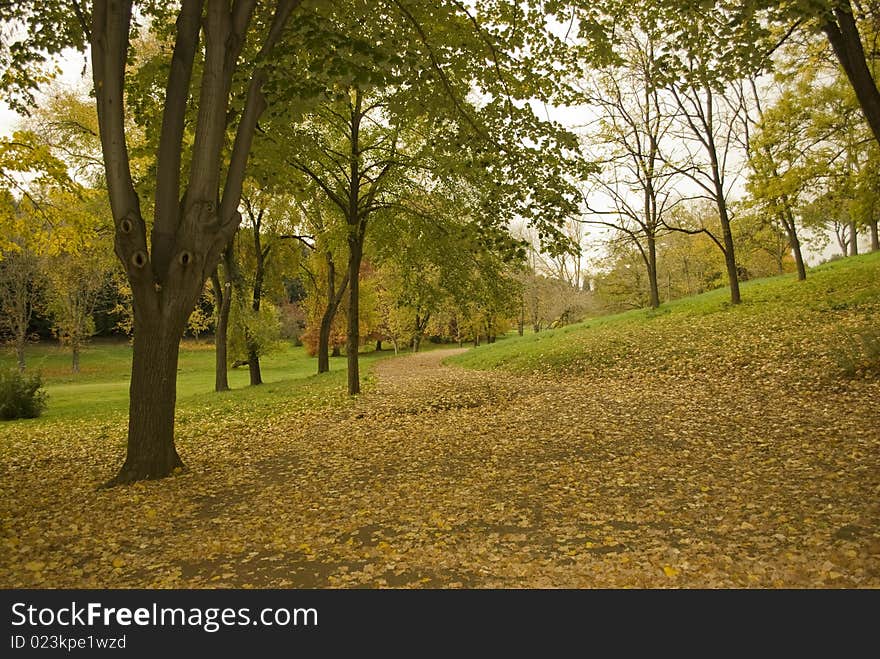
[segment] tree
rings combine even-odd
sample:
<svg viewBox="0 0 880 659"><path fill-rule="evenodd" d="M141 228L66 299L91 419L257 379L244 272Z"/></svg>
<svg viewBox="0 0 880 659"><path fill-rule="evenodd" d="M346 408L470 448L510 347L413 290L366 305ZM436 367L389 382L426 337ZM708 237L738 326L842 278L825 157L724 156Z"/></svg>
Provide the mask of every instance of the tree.
<svg viewBox="0 0 880 659"><path fill-rule="evenodd" d="M314 312L319 316L317 338L314 346L318 360L317 373L325 373L330 371L330 344L337 312L348 287L350 272L346 267L340 276L337 263L343 258L340 254L340 244L344 242L344 237L339 235L340 224L333 221L333 208L322 202L319 189L312 185L307 185L305 190L314 195L308 202L301 202L300 207L305 230L313 237L310 241L306 236L299 236L300 240L310 252L312 265L304 261L302 265L312 286L312 297L314 301L323 300L323 306L319 311L316 305L311 305Z"/></svg>
<svg viewBox="0 0 880 659"><path fill-rule="evenodd" d="M595 177L599 194L608 198L612 207L608 210L595 208L595 203L585 196L587 222L608 227L627 236L639 252L646 268L649 293L648 305L654 308L660 307L660 299L657 276L657 237L664 231L663 216L671 200L669 186L675 180L672 165L662 157L661 148L673 119L661 99L662 93L657 84L659 76L659 35L634 28L620 38L626 65L608 68L597 75L597 91L589 95L590 102L602 111L597 138L606 144L605 169Z"/></svg>
<svg viewBox="0 0 880 659"><path fill-rule="evenodd" d="M38 259L34 253L26 249L5 253L0 261L0 332L10 337L14 347L19 371L24 371L26 367L25 349L29 338L29 327L34 311L43 301L44 287Z"/></svg>
<svg viewBox="0 0 880 659"><path fill-rule="evenodd" d="M134 6L132 0L95 0L90 8L76 3L20 3L6 18L24 25L25 37L17 46L23 66L69 46L83 48L89 44L106 180L115 228L115 251L127 274L133 298L134 332L127 453L120 472L108 485L166 476L182 465L174 444L174 415L179 340L204 284L241 221L238 209L246 164L257 121L266 104L263 89L268 58L299 0L277 0L268 14L253 0L236 1L232 7L218 0L183 0L177 10L149 4L139 8L160 30L175 20L167 82L161 101L162 121L156 156L156 182L152 223L142 213L140 197L135 189L126 132L125 92ZM248 80L227 165L222 154L227 128L227 119L236 73ZM191 146L187 143L185 117L192 93L197 95L198 112ZM20 91L32 88L34 80L24 66L21 76L5 86ZM195 62L200 64L200 88L192 92ZM186 171L182 170L184 148L189 150ZM48 23L54 30L40 29Z"/></svg>
<svg viewBox="0 0 880 659"><path fill-rule="evenodd" d="M740 145L736 134L745 111L744 97L733 89L732 83L739 71L721 58L726 54L716 48L725 36L722 20L729 16L712 16L702 18L694 17L694 22L687 30L682 50L674 56L674 63L666 72L667 86L677 111L678 131L670 133L680 140L681 153L665 150L663 157L675 171L696 187L696 196L710 201L716 206L721 236L717 236L704 225L697 230L708 234L724 256L732 305L740 303L741 299L733 233L730 196L742 166L737 161L737 150ZM675 230L685 230L680 226L666 225Z"/></svg>

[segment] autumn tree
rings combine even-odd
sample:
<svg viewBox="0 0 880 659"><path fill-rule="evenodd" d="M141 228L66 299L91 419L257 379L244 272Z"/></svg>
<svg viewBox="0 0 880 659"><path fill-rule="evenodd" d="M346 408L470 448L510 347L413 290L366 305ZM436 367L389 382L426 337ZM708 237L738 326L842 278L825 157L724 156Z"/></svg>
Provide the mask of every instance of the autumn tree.
<svg viewBox="0 0 880 659"><path fill-rule="evenodd" d="M674 181L673 165L662 157L661 144L665 142L673 120L658 83L661 76L661 52L660 36L650 27L635 26L619 38L624 65L609 67L595 74L595 90L587 93L588 101L600 111L599 125L594 138L604 146L601 156L602 168L594 178L596 197L608 199L607 206L585 194L586 222L610 228L630 239L643 259L647 274L649 307L657 308L660 304L657 274L657 237L664 231L663 216L671 202L671 185Z"/></svg>
<svg viewBox="0 0 880 659"><path fill-rule="evenodd" d="M4 86L25 94L35 85L34 64L66 47L90 48L95 93L106 178L116 233L116 252L127 273L133 296L134 334L127 455L124 465L109 485L165 476L182 465L173 440L178 343L205 281L241 220L238 210L246 163L257 121L266 104L263 92L267 62L298 0L279 0L266 9L252 0L229 4L213 0L183 0L178 9L147 3L137 10L160 28L174 22L166 88L160 102L163 117L156 155L156 184L152 218L144 217L134 184L126 132L125 92L134 7L132 0L96 0L92 3L18 3L5 17L25 34L10 52L19 60L19 75ZM223 153L228 113L236 75L245 79L234 142L227 161ZM191 142L186 138L185 110L192 98L199 108ZM192 76L198 61L200 76Z"/></svg>

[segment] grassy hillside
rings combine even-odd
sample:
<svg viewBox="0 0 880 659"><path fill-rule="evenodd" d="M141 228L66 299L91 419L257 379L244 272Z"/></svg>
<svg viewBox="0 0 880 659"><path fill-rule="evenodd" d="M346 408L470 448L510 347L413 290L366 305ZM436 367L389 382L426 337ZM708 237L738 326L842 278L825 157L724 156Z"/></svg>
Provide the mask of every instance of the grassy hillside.
<svg viewBox="0 0 880 659"><path fill-rule="evenodd" d="M794 383L827 385L829 380L875 374L880 360L880 252L824 264L809 271L807 281L799 282L791 275L747 282L742 286L743 303L736 307L729 305L727 288L675 301L655 311L638 310L599 318L559 329L509 339L470 351L451 361L471 368L585 375L597 374L621 376L628 374L709 375L739 374L751 378L785 378Z"/></svg>

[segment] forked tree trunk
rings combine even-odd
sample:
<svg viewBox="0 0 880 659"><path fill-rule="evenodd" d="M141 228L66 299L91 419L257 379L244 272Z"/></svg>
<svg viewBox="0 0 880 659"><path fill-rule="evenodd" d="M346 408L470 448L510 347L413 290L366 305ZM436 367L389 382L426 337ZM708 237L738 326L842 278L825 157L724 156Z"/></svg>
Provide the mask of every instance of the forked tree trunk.
<svg viewBox="0 0 880 659"><path fill-rule="evenodd" d="M247 3L195 2L185 0L179 4L173 50L164 99L157 158L155 203L150 239L132 176L126 137L125 87L133 9L132 0L95 0L92 4L90 40L93 79L108 194L116 230L115 251L127 271L132 290L134 317L134 346L131 379L127 455L122 469L107 486L167 476L182 464L174 445L174 419L179 341L205 281L240 223L239 206L247 161L258 119L267 105L261 89L268 73L259 63L266 61L292 11L300 4L297 0L278 0L258 53L249 60L258 64L244 76L250 80L224 173L222 151L229 127L228 110L233 77L240 68L238 62L251 22L253 6ZM184 131L194 126L193 144L183 187L181 167ZM192 74L197 52L201 52L199 92L191 89ZM194 125L186 120L186 106L196 92L198 111Z"/></svg>

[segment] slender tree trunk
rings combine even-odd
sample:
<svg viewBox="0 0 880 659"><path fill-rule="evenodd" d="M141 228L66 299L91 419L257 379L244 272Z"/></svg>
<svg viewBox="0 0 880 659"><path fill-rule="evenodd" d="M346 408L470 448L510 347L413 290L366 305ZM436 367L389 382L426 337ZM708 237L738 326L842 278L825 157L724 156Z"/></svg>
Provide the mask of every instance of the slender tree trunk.
<svg viewBox="0 0 880 659"><path fill-rule="evenodd" d="M878 222L879 221L875 220L869 223L871 243L871 251L880 251L880 236L878 236Z"/></svg>
<svg viewBox="0 0 880 659"><path fill-rule="evenodd" d="M227 280L225 284L221 284L218 272L215 270L212 276L212 283L215 293L215 300L218 305L218 311L217 324L215 330L215 392L229 391L227 364L228 360L228 325L231 308L232 288L231 282Z"/></svg>
<svg viewBox="0 0 880 659"><path fill-rule="evenodd" d="M318 351L318 374L322 373L329 372L330 368L329 357L330 357L329 340L332 322L335 310L331 310L330 305L328 305L323 314L319 328Z"/></svg>
<svg viewBox="0 0 880 659"><path fill-rule="evenodd" d="M736 264L735 254L735 250L730 222L726 204L722 197L717 200L722 230L725 262L729 281L731 304L735 305L741 303L741 297L739 283L739 277Z"/></svg>
<svg viewBox="0 0 880 659"><path fill-rule="evenodd" d="M255 348L250 348L248 355L248 361L250 381L250 385L253 386L259 385L263 383L259 358L259 354Z"/></svg>
<svg viewBox="0 0 880 659"><path fill-rule="evenodd" d="M856 223L853 221L849 223L849 232L850 236L849 249L849 255L854 256L858 255L858 235Z"/></svg>
<svg viewBox="0 0 880 659"><path fill-rule="evenodd" d="M340 346L336 345L334 345L332 350L331 353L331 357L340 357L341 355Z"/></svg>
<svg viewBox="0 0 880 659"><path fill-rule="evenodd" d="M647 257L646 261L649 284L649 301L650 307L655 309L660 307L659 289L657 277L657 268L656 239L652 232L647 237Z"/></svg>
<svg viewBox="0 0 880 659"><path fill-rule="evenodd" d="M792 234L789 238L792 251L795 260L797 271L797 277L799 281L806 281L806 271L800 243L796 234Z"/></svg>
<svg viewBox="0 0 880 659"><path fill-rule="evenodd" d="M265 263L271 245L263 249L261 244L260 229L260 221L263 216L261 210L253 224L254 253L256 262L254 281L252 292L252 311L257 318L261 308L262 289L265 273ZM250 386L256 386L263 383L259 358L259 346L252 336L246 332Z"/></svg>
<svg viewBox="0 0 880 659"><path fill-rule="evenodd" d="M348 271L349 279L348 283L349 295L348 324L346 345L348 394L353 395L360 393L359 367L359 346L360 342L359 329L359 275L362 258L363 236L359 230L349 238L349 258Z"/></svg>
<svg viewBox="0 0 880 659"><path fill-rule="evenodd" d="M167 476L184 465L177 454L174 439L174 423L179 345L182 331L171 330L160 320L152 321L149 326L139 322L136 315L133 342L133 351L131 380L127 453L126 459L118 475L106 485L111 486L147 479L155 479Z"/></svg>
<svg viewBox="0 0 880 659"><path fill-rule="evenodd" d="M796 264L798 281L802 281L806 280L806 271L801 246L797 232L797 227L790 207L786 206L780 218L787 235L788 241Z"/></svg>
<svg viewBox="0 0 880 659"><path fill-rule="evenodd" d="M519 317L518 318L518 334L521 338L524 334L525 316L525 302L523 298L521 301Z"/></svg>
<svg viewBox="0 0 880 659"><path fill-rule="evenodd" d="M17 365L19 372L24 372L26 368L25 351L26 339L26 335L16 336L15 346L17 362Z"/></svg>
<svg viewBox="0 0 880 659"><path fill-rule="evenodd" d="M382 345L382 340L377 338L375 350L376 352L380 352L383 350Z"/></svg>
<svg viewBox="0 0 880 659"><path fill-rule="evenodd" d="M80 348L79 341L75 340L71 342L72 354L72 373L77 374L80 372Z"/></svg>
<svg viewBox="0 0 880 659"><path fill-rule="evenodd" d="M329 363L329 340L332 324L337 308L339 301L335 288L335 265L331 253L327 251L326 256L328 271L327 294L327 303L320 322L318 344L318 374L322 373L329 372L330 368Z"/></svg>

